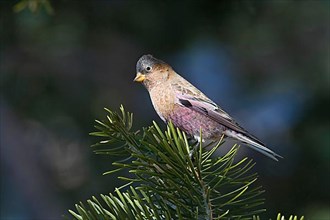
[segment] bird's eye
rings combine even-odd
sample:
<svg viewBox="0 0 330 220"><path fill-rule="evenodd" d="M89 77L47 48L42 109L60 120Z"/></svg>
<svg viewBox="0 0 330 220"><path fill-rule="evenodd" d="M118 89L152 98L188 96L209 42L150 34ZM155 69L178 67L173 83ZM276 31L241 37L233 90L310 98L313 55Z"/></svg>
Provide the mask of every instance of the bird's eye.
<svg viewBox="0 0 330 220"><path fill-rule="evenodd" d="M147 71L151 71L149 70L153 69L149 66L147 66L146 69Z"/></svg>

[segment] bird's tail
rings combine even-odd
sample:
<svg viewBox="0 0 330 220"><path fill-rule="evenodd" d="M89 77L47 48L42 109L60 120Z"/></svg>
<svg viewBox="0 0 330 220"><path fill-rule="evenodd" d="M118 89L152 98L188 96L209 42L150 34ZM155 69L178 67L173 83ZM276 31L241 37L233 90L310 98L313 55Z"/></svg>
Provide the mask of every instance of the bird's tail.
<svg viewBox="0 0 330 220"><path fill-rule="evenodd" d="M234 139L241 141L242 143L247 144L247 146L259 152L272 159L276 161L278 161L278 158L284 158L266 147L257 139L253 137L251 138L242 134L234 132L235 131L228 131L230 132L225 132L225 135Z"/></svg>

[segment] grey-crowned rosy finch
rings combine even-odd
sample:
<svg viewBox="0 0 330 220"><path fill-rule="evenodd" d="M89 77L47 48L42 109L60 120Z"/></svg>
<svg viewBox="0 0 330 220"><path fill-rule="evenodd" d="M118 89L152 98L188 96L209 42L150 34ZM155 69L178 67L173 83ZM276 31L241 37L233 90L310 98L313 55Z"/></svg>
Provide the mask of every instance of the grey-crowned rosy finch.
<svg viewBox="0 0 330 220"><path fill-rule="evenodd" d="M230 115L229 115L216 104L190 83L174 71L171 66L161 60L155 58L151 55L143 55L138 61L136 67L137 74L134 81L143 83L150 95L152 103L156 111L163 121L167 122L171 121L174 125L192 137L199 138L200 132L202 132L202 136L204 140L219 140L222 135L239 141L259 152L275 160L280 156L269 149L259 140L236 123Z"/></svg>

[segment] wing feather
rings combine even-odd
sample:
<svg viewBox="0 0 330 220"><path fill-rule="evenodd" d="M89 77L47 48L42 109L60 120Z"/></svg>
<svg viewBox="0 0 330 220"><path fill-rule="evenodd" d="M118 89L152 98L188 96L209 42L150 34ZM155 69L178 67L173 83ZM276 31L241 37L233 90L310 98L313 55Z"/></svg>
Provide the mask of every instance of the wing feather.
<svg viewBox="0 0 330 220"><path fill-rule="evenodd" d="M207 97L200 91L182 77L178 75L176 77L176 82L171 84L172 88L172 91L175 91L175 104L177 104L193 110L208 117L229 129L224 132L225 136L226 135L247 144L250 147L277 161L277 157L282 158L281 156L266 148L264 144L258 139L249 133L237 123L233 119L232 117L223 110L215 103Z"/></svg>
<svg viewBox="0 0 330 220"><path fill-rule="evenodd" d="M213 102L212 101L208 99L206 100L198 98L193 97L188 95L181 94L177 94L178 104L179 104L198 112L209 117L213 120L226 127L229 129L242 134L246 136L252 140L262 145L264 145L261 141L249 133L237 123L223 110Z"/></svg>

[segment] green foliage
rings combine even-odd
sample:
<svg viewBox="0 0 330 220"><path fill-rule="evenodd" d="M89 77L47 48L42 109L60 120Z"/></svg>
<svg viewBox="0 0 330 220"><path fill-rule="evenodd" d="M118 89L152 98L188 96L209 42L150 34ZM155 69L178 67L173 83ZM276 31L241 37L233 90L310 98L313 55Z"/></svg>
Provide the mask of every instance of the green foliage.
<svg viewBox="0 0 330 220"><path fill-rule="evenodd" d="M304 216L299 217L297 216L290 215L290 217L288 219L284 217L284 216L279 213L277 216L276 220L304 220ZM255 216L254 215L253 220L260 220L260 217L259 216Z"/></svg>
<svg viewBox="0 0 330 220"><path fill-rule="evenodd" d="M262 188L254 185L258 175L250 172L254 163L246 158L237 162L233 161L238 149L235 145L225 156L218 157L214 154L223 142L211 143L204 147L201 142L190 143L185 134L170 123L164 133L155 122L148 128L143 128L142 132L132 131L133 115L127 111L121 105L120 114L106 109L108 115L105 121L96 121L95 129L99 130L90 134L103 139L94 145L96 154L107 154L120 159L112 163L117 168L105 174L112 174L120 170L127 169L129 176L118 176L128 183L116 189L114 194L101 195L101 199L93 198L87 201L87 206L82 203L76 205L76 212L68 210L76 219L249 219L259 219L252 216L265 211L260 207L264 201L260 196L263 192Z"/></svg>
<svg viewBox="0 0 330 220"><path fill-rule="evenodd" d="M38 12L40 8L44 8L48 14L54 14L54 11L49 1L47 0L21 0L13 6L13 10L16 12L19 12L27 8L31 11L31 12L36 13Z"/></svg>
<svg viewBox="0 0 330 220"><path fill-rule="evenodd" d="M304 220L304 216L301 217L290 215L291 216L287 219L290 220ZM277 220L286 220L286 218L282 215L279 213L277 216Z"/></svg>

